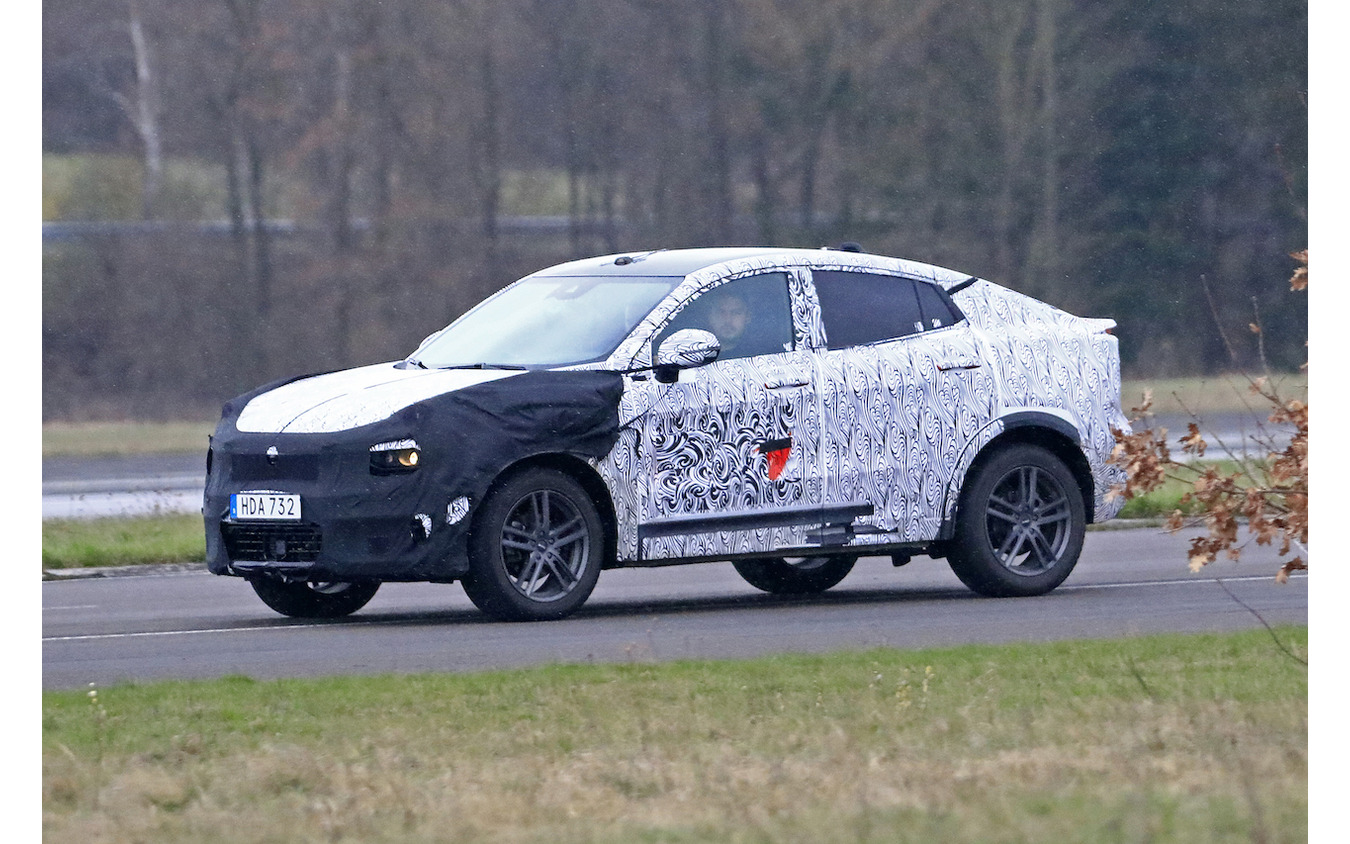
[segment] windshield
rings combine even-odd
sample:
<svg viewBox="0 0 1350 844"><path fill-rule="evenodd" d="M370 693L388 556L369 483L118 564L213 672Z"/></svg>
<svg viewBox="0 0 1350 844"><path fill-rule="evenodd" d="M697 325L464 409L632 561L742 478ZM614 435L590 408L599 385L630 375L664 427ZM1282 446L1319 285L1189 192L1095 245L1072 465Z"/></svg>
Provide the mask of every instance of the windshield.
<svg viewBox="0 0 1350 844"><path fill-rule="evenodd" d="M555 366L604 360L661 299L672 291L683 277L538 277L525 279L481 303L419 349L409 361L429 368L485 366Z"/></svg>

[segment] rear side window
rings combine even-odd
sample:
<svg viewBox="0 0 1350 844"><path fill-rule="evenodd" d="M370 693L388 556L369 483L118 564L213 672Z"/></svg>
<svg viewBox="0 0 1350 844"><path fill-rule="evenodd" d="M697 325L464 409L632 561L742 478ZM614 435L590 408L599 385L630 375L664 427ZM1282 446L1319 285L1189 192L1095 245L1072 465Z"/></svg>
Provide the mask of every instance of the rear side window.
<svg viewBox="0 0 1350 844"><path fill-rule="evenodd" d="M812 270L812 276L819 302L829 348L833 349L888 340L921 332L926 325L916 289L916 283L910 279L856 271Z"/></svg>

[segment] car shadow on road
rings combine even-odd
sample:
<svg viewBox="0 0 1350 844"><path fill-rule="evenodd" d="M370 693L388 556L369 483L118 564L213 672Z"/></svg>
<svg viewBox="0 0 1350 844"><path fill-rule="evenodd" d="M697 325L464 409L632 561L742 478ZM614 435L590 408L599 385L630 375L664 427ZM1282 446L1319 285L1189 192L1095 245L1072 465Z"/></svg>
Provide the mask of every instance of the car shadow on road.
<svg viewBox="0 0 1350 844"><path fill-rule="evenodd" d="M856 605L909 604L937 601L958 601L981 600L980 596L963 589L942 587L912 588L837 589L821 594L792 596L765 594L732 594L721 596L593 600L567 618L543 624L572 624L598 620L649 619L655 615L665 616L728 612L756 609L836 608ZM412 611L382 611L368 608L350 617L335 619L268 619L269 626L362 625L442 626L451 625L493 625L514 623L495 621L476 609L447 608Z"/></svg>

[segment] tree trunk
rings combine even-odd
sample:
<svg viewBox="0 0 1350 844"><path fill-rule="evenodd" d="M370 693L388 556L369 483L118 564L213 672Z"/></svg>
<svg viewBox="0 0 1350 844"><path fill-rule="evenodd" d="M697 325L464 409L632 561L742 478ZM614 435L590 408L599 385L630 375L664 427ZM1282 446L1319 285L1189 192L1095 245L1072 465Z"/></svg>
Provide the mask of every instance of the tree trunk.
<svg viewBox="0 0 1350 844"><path fill-rule="evenodd" d="M249 180L250 226L253 251L253 266L257 299L256 306L259 317L265 317L271 312L272 298L272 273L270 235L267 229L264 196L265 179L264 172L265 168L264 155L261 144L251 132L245 140L246 168Z"/></svg>
<svg viewBox="0 0 1350 844"><path fill-rule="evenodd" d="M1037 41L1042 82L1041 114L1042 140L1042 190L1036 241L1033 246L1032 274L1039 277L1038 289L1056 290L1063 284L1060 256L1063 247L1059 242L1060 193L1062 189L1059 164L1058 71L1056 60L1057 38L1057 0L1038 0Z"/></svg>
<svg viewBox="0 0 1350 844"><path fill-rule="evenodd" d="M128 0L128 27L134 55L136 74L134 102L124 102L142 144L144 173L142 185L142 218L151 220L156 214L163 176L163 155L159 116L159 93L149 43L144 30L139 0Z"/></svg>
<svg viewBox="0 0 1350 844"><path fill-rule="evenodd" d="M751 165L755 191L755 212L760 244L772 244L776 242L777 228L775 218L777 211L777 191L771 175L770 164L769 131L762 128L753 136Z"/></svg>
<svg viewBox="0 0 1350 844"><path fill-rule="evenodd" d="M502 167L500 147L500 92L498 87L496 63L492 38L486 38L480 64L480 80L483 108L480 140L479 185L482 229L486 244L486 257L489 262L495 261L499 246L499 219L502 185ZM492 30L492 23L486 29Z"/></svg>
<svg viewBox="0 0 1350 844"><path fill-rule="evenodd" d="M735 239L731 231L733 212L731 177L731 146L726 118L724 97L725 49L723 41L724 21L722 0L708 0L705 6L704 56L706 105L708 113L708 180L710 216L705 236L709 245L728 243Z"/></svg>

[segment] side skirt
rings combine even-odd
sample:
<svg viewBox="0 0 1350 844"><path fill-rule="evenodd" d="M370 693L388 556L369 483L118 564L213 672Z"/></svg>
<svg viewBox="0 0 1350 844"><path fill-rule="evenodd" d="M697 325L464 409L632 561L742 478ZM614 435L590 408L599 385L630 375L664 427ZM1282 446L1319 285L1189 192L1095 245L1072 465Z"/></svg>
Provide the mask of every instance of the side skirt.
<svg viewBox="0 0 1350 844"><path fill-rule="evenodd" d="M638 526L639 562L641 564L641 549L645 547L645 540L664 537L810 525L816 528L808 534L823 546L839 546L847 543L855 533L854 522L859 518L871 515L874 511L873 505L866 502L855 502L850 504L735 511L716 514L695 514L679 515L651 521Z"/></svg>

